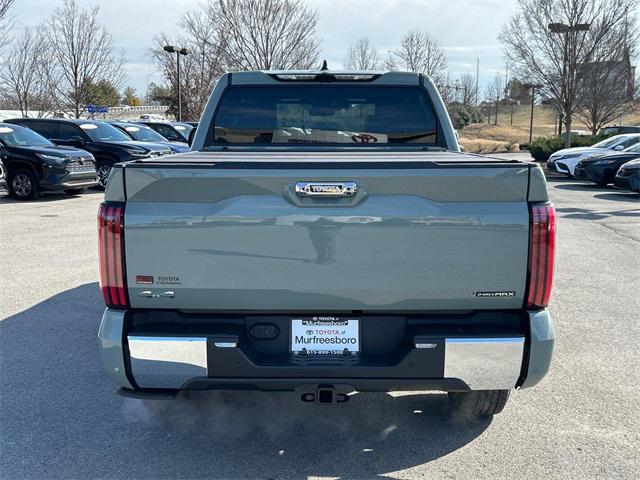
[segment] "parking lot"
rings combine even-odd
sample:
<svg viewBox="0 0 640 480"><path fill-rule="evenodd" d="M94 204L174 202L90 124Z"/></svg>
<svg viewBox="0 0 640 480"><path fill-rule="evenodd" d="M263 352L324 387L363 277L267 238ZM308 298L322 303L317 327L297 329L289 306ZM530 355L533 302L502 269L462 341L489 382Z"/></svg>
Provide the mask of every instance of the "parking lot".
<svg viewBox="0 0 640 480"><path fill-rule="evenodd" d="M194 394L148 409L142 401L116 396L114 386L101 369L96 336L104 304L98 290L96 212L102 196L98 191L77 196L47 195L29 204L0 198L0 477L5 478L240 478L371 477L376 475L403 478L637 478L640 461L640 354L640 204L639 195L557 177L549 178L549 192L559 214L556 281L551 303L558 338L551 373L537 388L514 393L504 412L491 420L471 421L450 418L445 394L359 394L348 404L332 407L303 404L293 393L211 392Z"/></svg>

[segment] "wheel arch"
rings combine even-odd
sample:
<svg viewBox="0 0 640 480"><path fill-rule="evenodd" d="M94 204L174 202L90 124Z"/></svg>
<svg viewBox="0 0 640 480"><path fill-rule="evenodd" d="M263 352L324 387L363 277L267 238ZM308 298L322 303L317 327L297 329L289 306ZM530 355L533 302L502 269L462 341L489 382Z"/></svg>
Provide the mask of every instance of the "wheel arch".
<svg viewBox="0 0 640 480"><path fill-rule="evenodd" d="M24 169L31 171L35 175L38 180L42 179L42 170L38 170L33 163L26 160L18 159L14 159L8 158L3 160L3 162L6 172L7 179L11 178L15 172Z"/></svg>
<svg viewBox="0 0 640 480"><path fill-rule="evenodd" d="M122 161L115 154L109 153L95 153L94 156L96 164L96 166L101 162L109 162L114 164Z"/></svg>

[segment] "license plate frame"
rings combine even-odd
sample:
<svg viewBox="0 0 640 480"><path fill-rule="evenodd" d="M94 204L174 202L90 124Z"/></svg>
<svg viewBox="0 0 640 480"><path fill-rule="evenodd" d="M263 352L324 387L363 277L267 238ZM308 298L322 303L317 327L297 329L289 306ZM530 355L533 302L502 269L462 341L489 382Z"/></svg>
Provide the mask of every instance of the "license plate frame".
<svg viewBox="0 0 640 480"><path fill-rule="evenodd" d="M301 317L291 317L289 323L290 329L289 352L293 354L332 355L343 355L347 354L356 355L361 352L361 318L357 317L321 316ZM327 343L316 341L312 343L300 342L300 337L305 338L327 339ZM340 343L331 343L331 338L344 339L346 341L336 340ZM316 348L308 348L303 345L312 345Z"/></svg>

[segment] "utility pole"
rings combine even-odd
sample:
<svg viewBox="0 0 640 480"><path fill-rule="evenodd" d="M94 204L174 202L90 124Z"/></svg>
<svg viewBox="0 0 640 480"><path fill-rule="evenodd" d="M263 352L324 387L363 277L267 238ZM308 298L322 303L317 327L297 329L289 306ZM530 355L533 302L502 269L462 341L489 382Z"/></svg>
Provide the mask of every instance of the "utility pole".
<svg viewBox="0 0 640 480"><path fill-rule="evenodd" d="M177 63L177 88L178 114L177 119L180 123L182 120L182 103L181 92L180 69L180 55L187 55L189 51L185 48L181 48L168 45L163 47L163 50L169 53L176 53Z"/></svg>
<svg viewBox="0 0 640 480"><path fill-rule="evenodd" d="M535 94L536 88L540 89L542 85L538 84L526 83L522 85L531 90L531 107L530 116L529 139L529 145L532 141L533 122L534 116Z"/></svg>
<svg viewBox="0 0 640 480"><path fill-rule="evenodd" d="M508 101L510 105L510 125L513 125L513 105L511 101L509 93L510 89L509 84L509 62L506 62L505 76L504 97L505 101Z"/></svg>
<svg viewBox="0 0 640 480"><path fill-rule="evenodd" d="M505 85L504 89L505 99L507 99L508 92L509 86L509 64L507 61L506 65L505 74Z"/></svg>
<svg viewBox="0 0 640 480"><path fill-rule="evenodd" d="M478 107L479 103L479 63L480 57L478 54L477 58L476 67L476 74L475 95L475 106Z"/></svg>

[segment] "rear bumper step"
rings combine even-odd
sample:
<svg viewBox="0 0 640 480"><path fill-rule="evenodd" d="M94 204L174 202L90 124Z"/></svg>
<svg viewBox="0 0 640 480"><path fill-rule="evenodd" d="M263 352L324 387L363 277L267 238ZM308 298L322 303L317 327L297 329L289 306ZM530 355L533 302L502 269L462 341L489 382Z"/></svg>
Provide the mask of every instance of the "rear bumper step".
<svg viewBox="0 0 640 480"><path fill-rule="evenodd" d="M124 387L120 387L116 393L124 397L145 400L173 400L177 395L177 391L173 390L164 390L166 391L158 390L147 391L139 390L134 390Z"/></svg>

